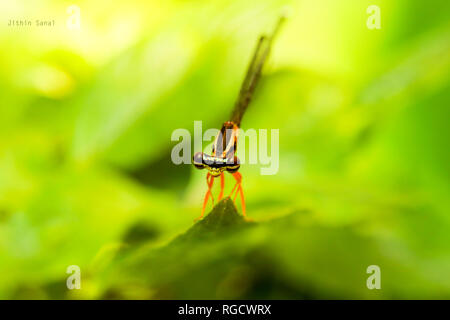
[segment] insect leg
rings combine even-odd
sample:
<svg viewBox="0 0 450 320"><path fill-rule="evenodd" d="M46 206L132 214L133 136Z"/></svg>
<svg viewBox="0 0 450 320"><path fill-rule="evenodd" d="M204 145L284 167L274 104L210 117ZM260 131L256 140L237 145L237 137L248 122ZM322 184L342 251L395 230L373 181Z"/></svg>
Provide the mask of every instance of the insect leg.
<svg viewBox="0 0 450 320"><path fill-rule="evenodd" d="M211 196L211 198L213 206L214 206L214 199L211 191L213 184L214 180L214 176L212 176L209 172L206 177L208 189L205 195L201 214L198 218L193 221L195 221L199 220L203 218L204 212L210 196Z"/></svg>
<svg viewBox="0 0 450 320"><path fill-rule="evenodd" d="M225 183L224 178L224 174L223 172L220 176L220 188L221 186L220 193L218 199L219 202L222 199L224 190L224 185Z"/></svg>
<svg viewBox="0 0 450 320"><path fill-rule="evenodd" d="M236 188L236 192L234 196L233 201L235 201L238 193L240 194L242 210L244 218L246 214L246 209L243 191L241 183L242 181L242 177L240 173L239 172L235 172L234 174L233 172L233 176L236 180L236 183L230 195L231 196L235 190Z"/></svg>

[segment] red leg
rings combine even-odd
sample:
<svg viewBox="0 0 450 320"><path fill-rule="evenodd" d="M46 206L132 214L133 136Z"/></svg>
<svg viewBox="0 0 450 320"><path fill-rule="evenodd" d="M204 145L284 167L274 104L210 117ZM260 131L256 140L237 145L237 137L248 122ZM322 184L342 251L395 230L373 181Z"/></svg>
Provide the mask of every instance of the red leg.
<svg viewBox="0 0 450 320"><path fill-rule="evenodd" d="M214 206L214 200L212 192L212 188L214 181L215 176L214 178L214 176L210 175L210 179L209 183L207 179L208 190L209 194L210 194L213 206Z"/></svg>
<svg viewBox="0 0 450 320"><path fill-rule="evenodd" d="M219 202L222 199L224 190L224 174L223 172L220 176L220 188L221 186L220 193L218 199Z"/></svg>
<svg viewBox="0 0 450 320"><path fill-rule="evenodd" d="M206 178L207 182L208 189L205 195L204 201L203 204L201 216L194 220L195 221L199 220L203 218L204 212L210 196L214 207L214 199L211 191L213 184L214 180L214 176L210 175L210 173L208 173Z"/></svg>
<svg viewBox="0 0 450 320"><path fill-rule="evenodd" d="M233 176L236 180L236 184L233 188L232 192L231 192L230 196L232 195L235 189L236 189L236 193L235 193L233 201L235 201L238 193L240 194L242 209L243 215L245 218L246 214L246 209L244 196L242 187L241 183L242 181L242 177L240 173L239 172L235 172L234 174L233 172Z"/></svg>
<svg viewBox="0 0 450 320"><path fill-rule="evenodd" d="M233 194L236 189L240 183L242 178L239 172L236 172L232 174L235 179L236 179L236 183L233 188L230 194L230 196L231 198ZM237 190L236 193L237 195ZM235 200L235 197L234 198Z"/></svg>
<svg viewBox="0 0 450 320"><path fill-rule="evenodd" d="M244 197L242 186L240 183L239 187L239 191L241 200L242 212L244 217L246 217L246 209Z"/></svg>

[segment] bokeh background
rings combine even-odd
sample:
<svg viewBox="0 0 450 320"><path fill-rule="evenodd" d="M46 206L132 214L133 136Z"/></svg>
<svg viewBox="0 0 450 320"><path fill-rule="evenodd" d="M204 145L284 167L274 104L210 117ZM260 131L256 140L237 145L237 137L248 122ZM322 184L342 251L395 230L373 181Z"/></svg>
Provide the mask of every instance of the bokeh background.
<svg viewBox="0 0 450 320"><path fill-rule="evenodd" d="M422 0L184 1L75 1L81 10L81 30L69 30L66 25L70 1L0 1L0 299L84 299L117 298L130 299L261 298L265 299L340 298L363 299L450 298L450 192L449 141L450 1ZM187 165L175 166L170 160L172 131L180 127L193 131L193 120L203 120L203 129L220 127L229 116L258 35L271 30L282 9L288 11L289 18L277 40L257 93L242 123L242 128L280 129L280 167L277 175L260 176L260 165L242 165L248 214L256 223L255 227L222 233L207 240L167 245L171 240L190 229L201 210L206 173ZM67 266L76 264L81 268L82 290L66 289ZM381 269L381 290L367 290L367 266L378 265ZM381 30L369 30L366 26L368 5L381 7ZM9 19L30 19L32 27L8 27ZM34 20L55 20L55 27L37 27ZM227 191L231 188L232 177L227 175Z"/></svg>

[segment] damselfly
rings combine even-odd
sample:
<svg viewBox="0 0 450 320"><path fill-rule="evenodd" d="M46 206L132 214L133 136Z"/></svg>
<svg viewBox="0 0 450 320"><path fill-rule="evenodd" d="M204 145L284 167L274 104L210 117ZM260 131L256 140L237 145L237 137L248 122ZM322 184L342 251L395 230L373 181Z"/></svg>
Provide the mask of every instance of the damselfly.
<svg viewBox="0 0 450 320"><path fill-rule="evenodd" d="M285 18L281 17L278 22L275 29L270 36L262 35L259 39L241 88L231 116L231 120L224 123L213 144L211 155L201 152L195 153L193 157L193 163L196 168L201 169L207 169L208 173L206 178L208 189L204 198L201 216L197 219L202 219L207 204L210 197L214 206L214 199L212 193L212 189L215 178L220 177L220 191L218 199L220 201L223 196L225 183L224 178L224 172L231 173L235 179L236 182L230 194L234 202L239 192L241 201L243 215L246 215L245 203L243 191L241 183L243 178L238 171L240 167L240 163L239 159L236 155L237 143L239 129L242 118L247 108L250 103L260 78L264 64L270 52L272 43Z"/></svg>

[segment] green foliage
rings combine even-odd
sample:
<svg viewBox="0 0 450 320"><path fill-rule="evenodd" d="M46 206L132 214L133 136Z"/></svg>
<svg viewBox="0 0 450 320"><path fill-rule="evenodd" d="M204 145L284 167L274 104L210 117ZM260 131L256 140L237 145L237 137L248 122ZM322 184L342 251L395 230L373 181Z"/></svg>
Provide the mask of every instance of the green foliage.
<svg viewBox="0 0 450 320"><path fill-rule="evenodd" d="M450 182L449 151L450 27L446 13L450 10L449 1L380 0L381 30L366 29L366 9L373 1L284 1L268 0L196 2L134 1L103 3L80 1L83 29L71 32L65 27L66 9L58 0L19 6L5 4L0 11L2 22L32 14L30 18L54 15L58 22L52 29L0 27L0 298L138 298L448 298L450 294ZM275 176L260 176L261 165L244 164L241 169L250 222L243 220L230 200L224 200L203 220L193 225L193 219L199 215L206 186L204 173L186 165L175 166L170 160L172 131L180 127L193 131L193 120L203 120L203 130L220 127L230 113L258 35L272 27L280 11L288 3L292 12L277 40L257 93L242 122L242 128L280 129L280 169ZM66 290L66 267L79 264L82 274L82 290ZM366 289L366 268L373 264L381 266L382 291ZM235 179L226 175L226 192L230 192Z"/></svg>

